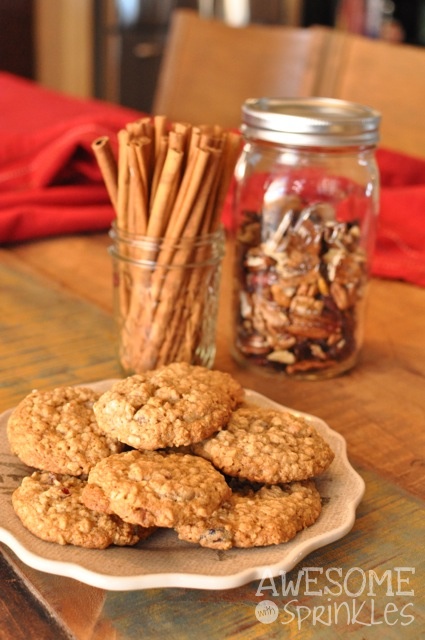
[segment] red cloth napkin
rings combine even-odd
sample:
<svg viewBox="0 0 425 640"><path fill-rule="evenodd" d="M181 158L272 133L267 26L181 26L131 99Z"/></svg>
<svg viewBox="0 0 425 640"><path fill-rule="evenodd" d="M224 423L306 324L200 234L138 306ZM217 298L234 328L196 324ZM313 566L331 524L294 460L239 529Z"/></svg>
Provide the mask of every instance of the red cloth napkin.
<svg viewBox="0 0 425 640"><path fill-rule="evenodd" d="M102 135L109 135L112 143L116 138L116 133L124 124L139 118L141 114L129 109L95 100L84 100L71 97L43 88L35 83L4 73L0 73L0 242L9 243L64 233L107 229L115 216L91 148L92 141Z"/></svg>
<svg viewBox="0 0 425 640"><path fill-rule="evenodd" d="M380 212L376 246L372 263L372 275L386 278L399 279L425 287L425 159L416 158L386 149L379 149L376 154L381 176Z"/></svg>
<svg viewBox="0 0 425 640"><path fill-rule="evenodd" d="M95 100L80 100L43 88L35 83L0 72L0 243L9 243L65 233L102 230L109 228L114 213L91 148L93 140L102 135L108 135L114 144L117 132L123 125L140 117L140 113L123 107ZM376 247L371 270L375 276L404 280L425 287L425 159L415 158L386 149L378 149L377 156L381 177L381 206ZM231 203L230 192L223 213L223 221L229 224Z"/></svg>

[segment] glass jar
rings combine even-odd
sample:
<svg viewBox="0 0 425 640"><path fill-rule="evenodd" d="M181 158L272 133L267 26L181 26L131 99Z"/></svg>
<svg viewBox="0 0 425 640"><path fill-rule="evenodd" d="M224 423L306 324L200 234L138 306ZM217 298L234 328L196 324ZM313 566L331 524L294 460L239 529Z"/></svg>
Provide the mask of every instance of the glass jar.
<svg viewBox="0 0 425 640"><path fill-rule="evenodd" d="M222 262L225 249L225 235L222 227L212 233L189 237L172 238L166 237L156 238L128 233L113 226L110 235L114 243L109 249L113 262L114 311L118 332L119 361L125 374L139 373L176 361L209 367L213 365L216 349L215 336Z"/></svg>
<svg viewBox="0 0 425 640"><path fill-rule="evenodd" d="M235 213L236 231L236 270L234 300L234 332L233 355L240 363L296 377L312 379L335 376L351 368L356 362L362 342L366 293L371 255L373 250L379 198L379 176L375 158L380 119L377 112L365 106L328 98L290 99L262 99L250 99L242 106L244 146L235 170L236 182Z"/></svg>

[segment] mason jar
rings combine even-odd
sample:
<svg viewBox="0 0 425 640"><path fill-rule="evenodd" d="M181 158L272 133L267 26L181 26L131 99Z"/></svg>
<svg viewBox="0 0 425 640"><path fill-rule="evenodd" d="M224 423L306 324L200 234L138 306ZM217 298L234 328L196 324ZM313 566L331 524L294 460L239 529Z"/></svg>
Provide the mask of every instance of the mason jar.
<svg viewBox="0 0 425 640"><path fill-rule="evenodd" d="M112 259L113 273L114 311L118 335L118 349L119 361L125 374L141 373L175 361L185 362L210 368L213 364L216 351L216 325L222 264L225 248L225 235L222 227L211 233L188 237L150 237L131 233L119 229L114 225L109 233L113 242L109 250Z"/></svg>
<svg viewBox="0 0 425 640"><path fill-rule="evenodd" d="M242 107L244 146L235 170L236 182L235 211L236 234L233 356L242 364L295 377L312 379L335 376L351 368L356 362L362 345L365 304L379 205L379 176L375 155L379 134L380 114L369 107L340 100L327 98L287 99L248 99Z"/></svg>

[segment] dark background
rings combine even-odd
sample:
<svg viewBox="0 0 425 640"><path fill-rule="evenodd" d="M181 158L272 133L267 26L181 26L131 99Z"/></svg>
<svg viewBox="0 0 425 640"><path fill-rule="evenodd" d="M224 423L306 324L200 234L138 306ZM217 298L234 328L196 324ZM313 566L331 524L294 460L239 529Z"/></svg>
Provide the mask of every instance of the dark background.
<svg viewBox="0 0 425 640"><path fill-rule="evenodd" d="M198 0L139 0L139 14L137 20L130 22L125 20L118 10L106 12L106 5L118 7L113 0L94 0L95 30L93 37L93 46L95 66L93 96L113 101L144 111L150 111L172 10L176 7L198 8ZM31 79L35 79L35 58L33 28L35 10L33 0L0 0L0 69ZM404 42L415 45L425 45L425 0L394 0L393 17L403 26ZM304 0L301 19L303 27L318 24L334 26L338 0ZM282 3L278 0L251 0L251 22L274 24L282 22ZM120 57L117 68L111 71L105 49L112 44L120 50ZM115 95L107 95L108 79L112 71L118 79L118 88ZM140 86L138 78L143 78L143 90Z"/></svg>

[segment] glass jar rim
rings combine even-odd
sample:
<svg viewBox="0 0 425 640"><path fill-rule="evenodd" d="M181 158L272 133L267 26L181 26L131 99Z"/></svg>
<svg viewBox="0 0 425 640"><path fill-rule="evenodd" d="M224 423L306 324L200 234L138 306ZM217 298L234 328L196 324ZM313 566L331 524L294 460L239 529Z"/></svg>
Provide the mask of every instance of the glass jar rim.
<svg viewBox="0 0 425 640"><path fill-rule="evenodd" d="M178 238L170 237L153 237L136 234L118 228L114 220L108 233L113 243L108 250L111 257L119 261L130 263L138 266L151 269L159 267L164 269L200 267L215 264L221 261L225 252L225 244L226 234L223 224L214 231L209 233L186 237L182 236ZM187 256L183 262L169 262L174 255Z"/></svg>

